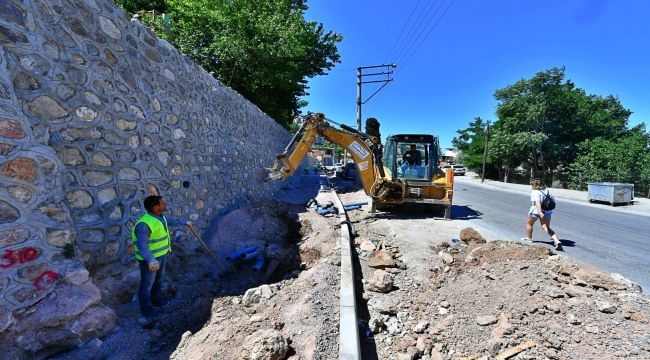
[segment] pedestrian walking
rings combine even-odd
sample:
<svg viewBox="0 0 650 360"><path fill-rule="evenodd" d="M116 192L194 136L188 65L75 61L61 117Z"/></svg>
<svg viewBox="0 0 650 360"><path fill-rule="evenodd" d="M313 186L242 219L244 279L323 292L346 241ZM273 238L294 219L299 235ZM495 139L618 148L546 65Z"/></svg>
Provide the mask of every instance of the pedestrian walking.
<svg viewBox="0 0 650 360"><path fill-rule="evenodd" d="M527 237L521 239L524 241L532 242L533 228L536 221L539 219L541 228L549 235L554 244L556 250L562 250L562 244L557 235L551 228L550 226L553 210L544 210L542 207L542 203L547 195L553 199L553 198L542 179L534 179L531 183L532 190L530 197L531 205L528 212L527 221L525 227Z"/></svg>
<svg viewBox="0 0 650 360"><path fill-rule="evenodd" d="M148 318L152 318L161 314L154 307L164 306L168 301L163 296L161 286L165 271L167 256L171 251L171 240L168 226L178 226L185 225L192 229L192 223L185 220L169 217L162 215L166 210L166 203L161 196L148 196L144 201L145 212L136 222L132 231L133 250L139 265L141 278L138 293L138 297L141 313Z"/></svg>

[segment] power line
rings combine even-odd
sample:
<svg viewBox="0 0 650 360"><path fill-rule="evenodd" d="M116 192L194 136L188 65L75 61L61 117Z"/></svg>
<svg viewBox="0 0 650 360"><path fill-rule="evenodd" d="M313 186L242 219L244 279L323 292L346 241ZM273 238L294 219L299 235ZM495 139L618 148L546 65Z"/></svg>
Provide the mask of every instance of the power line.
<svg viewBox="0 0 650 360"><path fill-rule="evenodd" d="M405 66L417 52L432 32L442 20L455 1L453 0L447 3L443 0L435 7L436 2L431 3L427 8L420 12L421 15L416 22L415 28L409 32L409 35L406 42L398 48L402 50L397 53L395 57L397 59L393 62L401 64L398 70L397 68L396 74L405 68ZM435 11L430 15L434 7ZM407 22L407 26L410 21L410 17ZM414 12L417 8L417 3L414 10ZM422 26L425 21L426 25Z"/></svg>
<svg viewBox="0 0 650 360"><path fill-rule="evenodd" d="M401 42L396 42L397 46L396 55L395 53L394 58L398 60L402 55L406 48L410 47L413 40L418 34L421 30L422 24L427 21L427 18L431 12L435 5L438 0L426 3L423 9L419 9L417 3L413 10L413 11L418 13L415 19L411 24L410 18L405 25L407 28L406 35Z"/></svg>
<svg viewBox="0 0 650 360"><path fill-rule="evenodd" d="M406 65L417 52L425 41L442 20L442 19L449 10L454 3L454 0L451 0L438 19L424 36L422 39L408 56L406 59L401 61L402 64ZM436 13L439 11L443 4L439 4L441 5L436 9ZM400 70L404 68L400 67Z"/></svg>
<svg viewBox="0 0 650 360"><path fill-rule="evenodd" d="M409 61L417 52L417 51L431 33L437 26L453 4L454 0L446 4L445 0L438 0L430 2L425 2L424 8L420 9L420 0L418 0L411 11L407 20L390 50L387 59L394 55L396 59L403 58L405 63ZM374 107L371 103L368 110L372 111ZM403 69L400 65L395 74ZM398 63L396 62L385 62L386 64L393 63Z"/></svg>
<svg viewBox="0 0 650 360"><path fill-rule="evenodd" d="M393 51L407 28L420 2L420 0L417 1L417 2L411 11L407 20L404 24L400 33L395 41L392 46L384 62L387 63L389 58L390 58L393 53Z"/></svg>

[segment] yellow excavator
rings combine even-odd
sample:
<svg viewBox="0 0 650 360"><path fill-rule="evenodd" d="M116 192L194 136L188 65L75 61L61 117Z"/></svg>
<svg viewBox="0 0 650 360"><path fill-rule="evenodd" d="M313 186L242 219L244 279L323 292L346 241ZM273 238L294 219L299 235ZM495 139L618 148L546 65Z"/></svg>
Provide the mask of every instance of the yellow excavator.
<svg viewBox="0 0 650 360"><path fill-rule="evenodd" d="M276 157L273 167L269 169L269 178L275 180L288 178L294 173L312 146L321 137L344 148L350 155L356 166L359 178L366 194L372 198L372 212L378 209L385 210L397 210L409 203L420 204L432 209L444 208L444 218L450 219L453 193L454 171L450 169L445 173L438 167L439 153L439 145L437 136L425 134L402 134L389 136L384 147L376 137L363 133L343 124L339 124L325 117L323 113L308 113L299 129L283 152ZM338 125L340 129L332 127L330 123Z"/></svg>

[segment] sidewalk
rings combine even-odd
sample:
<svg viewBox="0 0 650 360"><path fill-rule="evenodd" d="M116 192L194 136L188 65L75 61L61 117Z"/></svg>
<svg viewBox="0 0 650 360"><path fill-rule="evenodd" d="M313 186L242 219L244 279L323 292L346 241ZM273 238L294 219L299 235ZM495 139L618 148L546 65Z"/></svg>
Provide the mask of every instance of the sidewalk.
<svg viewBox="0 0 650 360"><path fill-rule="evenodd" d="M589 206L597 207L615 211L645 216L650 216L650 199L643 197L634 197L632 205L623 204L614 206L604 203L590 203L588 200L588 193L585 191L581 191L557 188L549 188L554 197L566 201L570 201L583 204ZM486 179L482 184L479 175L469 171L466 176L454 176L456 184L461 184L465 182L471 182L481 186L498 188L516 192L526 193L530 193L531 189L529 185L505 183Z"/></svg>

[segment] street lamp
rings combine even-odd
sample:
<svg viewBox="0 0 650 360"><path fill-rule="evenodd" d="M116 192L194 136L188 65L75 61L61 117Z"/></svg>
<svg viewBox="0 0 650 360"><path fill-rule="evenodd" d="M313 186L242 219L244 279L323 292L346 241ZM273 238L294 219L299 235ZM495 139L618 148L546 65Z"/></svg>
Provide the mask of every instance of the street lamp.
<svg viewBox="0 0 650 360"><path fill-rule="evenodd" d="M392 80L391 76L393 72L390 68L396 68L397 64L381 64L383 65L365 66L357 67L357 130L361 132L361 105L364 104L369 100ZM384 84L362 103L362 85L367 83L382 83ZM364 74L362 72L363 70L373 68L386 68L380 72ZM362 77L374 77L375 80L364 81ZM385 76L385 79L377 80L378 76Z"/></svg>

